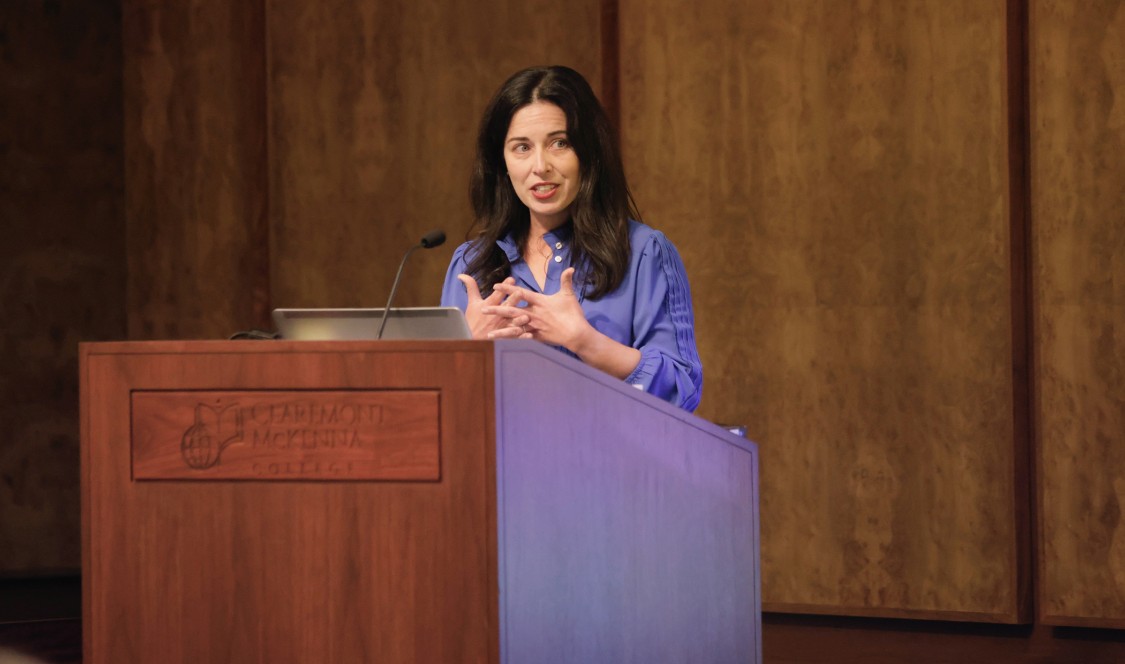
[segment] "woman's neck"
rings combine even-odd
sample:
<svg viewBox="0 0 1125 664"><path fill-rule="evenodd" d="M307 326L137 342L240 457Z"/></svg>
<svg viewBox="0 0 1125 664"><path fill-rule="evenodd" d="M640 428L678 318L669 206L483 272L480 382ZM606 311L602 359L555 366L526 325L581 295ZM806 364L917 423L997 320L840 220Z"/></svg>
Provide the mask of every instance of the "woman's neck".
<svg viewBox="0 0 1125 664"><path fill-rule="evenodd" d="M565 216L542 218L535 215L529 215L529 238L542 238L542 236L564 225L570 218Z"/></svg>
<svg viewBox="0 0 1125 664"><path fill-rule="evenodd" d="M559 220L544 220L531 216L529 225L528 234L522 251L524 260L529 266L533 275L541 289L544 288L548 265L553 253L553 247L543 238L546 234L555 230L567 222L567 217Z"/></svg>
<svg viewBox="0 0 1125 664"><path fill-rule="evenodd" d="M570 219L567 217L542 219L532 214L529 219L529 226L524 253L540 253L547 244L543 238L546 234L551 232L564 225Z"/></svg>

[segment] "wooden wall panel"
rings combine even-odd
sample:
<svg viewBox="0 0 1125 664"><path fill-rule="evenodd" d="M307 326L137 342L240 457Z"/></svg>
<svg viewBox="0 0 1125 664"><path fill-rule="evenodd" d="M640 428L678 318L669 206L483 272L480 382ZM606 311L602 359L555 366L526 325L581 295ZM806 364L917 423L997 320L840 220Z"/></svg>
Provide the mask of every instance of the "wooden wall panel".
<svg viewBox="0 0 1125 664"><path fill-rule="evenodd" d="M264 18L260 2L219 2L212 0L182 0L155 4L139 0L123 0L126 213L128 257L128 329L130 338L223 338L237 330L264 325L268 303L268 234L266 228L266 177L264 83Z"/></svg>
<svg viewBox="0 0 1125 664"><path fill-rule="evenodd" d="M1034 281L1035 374L1040 523L1039 614L1049 624L1125 627L1125 371L1125 1L1084 3L1036 1L1031 6L1032 189Z"/></svg>
<svg viewBox="0 0 1125 664"><path fill-rule="evenodd" d="M269 149L273 295L277 306L383 306L402 253L432 227L444 228L449 239L445 247L416 254L407 268L396 302L402 305L437 305L444 274L454 247L462 241L471 222L468 183L477 125L486 102L498 86L520 67L544 64L566 64L582 71L596 88L600 84L599 1L587 0L562 5L537 0L530 3L497 0L483 4L464 0L440 3L382 0L347 3L308 1L269 3Z"/></svg>
<svg viewBox="0 0 1125 664"><path fill-rule="evenodd" d="M105 1L84 3L10 2L0 4L0 238L0 435L0 577L74 572L80 564L78 496L77 342L122 337L125 326L125 307L119 296L125 283L123 234L121 152L121 27L116 5ZM23 606L12 605L8 619L26 618ZM0 604L10 597L8 588L0 588Z"/></svg>
<svg viewBox="0 0 1125 664"><path fill-rule="evenodd" d="M1021 619L1019 550L1026 497L1016 479L1010 304L1004 1L932 0L911 3L726 1L699 6L683 0L650 3L622 0L622 120L626 161L642 212L678 244L692 280L705 381L702 416L745 424L762 449L762 596L768 610L1003 621Z"/></svg>

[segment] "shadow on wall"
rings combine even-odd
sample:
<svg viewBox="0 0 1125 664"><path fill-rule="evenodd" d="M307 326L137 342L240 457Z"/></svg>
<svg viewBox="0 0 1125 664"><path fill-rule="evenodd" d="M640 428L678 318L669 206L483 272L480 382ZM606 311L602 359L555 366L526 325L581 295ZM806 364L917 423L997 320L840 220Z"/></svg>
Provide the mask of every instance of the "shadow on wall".
<svg viewBox="0 0 1125 664"><path fill-rule="evenodd" d="M117 284L116 268L103 259L78 249L55 245L21 252L0 269L0 311L8 312L0 338L0 422L9 437L0 454L0 573L40 573L50 570L76 570L80 564L78 490L78 385L77 346L80 341L121 336L124 326L124 310L119 298L107 296Z"/></svg>

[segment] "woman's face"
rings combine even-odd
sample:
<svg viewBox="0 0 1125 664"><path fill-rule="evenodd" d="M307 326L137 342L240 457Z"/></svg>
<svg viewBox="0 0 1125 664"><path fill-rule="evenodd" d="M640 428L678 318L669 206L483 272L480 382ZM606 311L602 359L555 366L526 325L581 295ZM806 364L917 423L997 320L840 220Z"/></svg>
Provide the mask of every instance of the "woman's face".
<svg viewBox="0 0 1125 664"><path fill-rule="evenodd" d="M557 106L548 102L538 101L520 109L513 115L504 144L504 157L508 175L518 197L529 209L533 222L550 231L566 222L570 214L570 207L577 196L580 183L580 170L578 158L567 136L567 122L564 112Z"/></svg>

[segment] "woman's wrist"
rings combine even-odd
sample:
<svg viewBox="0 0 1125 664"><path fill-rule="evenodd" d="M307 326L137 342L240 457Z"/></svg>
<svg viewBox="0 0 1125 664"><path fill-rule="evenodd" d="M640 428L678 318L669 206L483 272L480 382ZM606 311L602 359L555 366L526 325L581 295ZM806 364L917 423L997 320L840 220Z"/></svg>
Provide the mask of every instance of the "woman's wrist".
<svg viewBox="0 0 1125 664"><path fill-rule="evenodd" d="M572 338L570 343L563 345L585 362L588 356L596 354L599 344L609 339L590 324L587 320L583 318L584 324Z"/></svg>
<svg viewBox="0 0 1125 664"><path fill-rule="evenodd" d="M641 351L620 343L605 335L592 326L587 324L587 328L577 335L573 346L566 347L582 361L620 379L624 379L634 372L641 359Z"/></svg>

